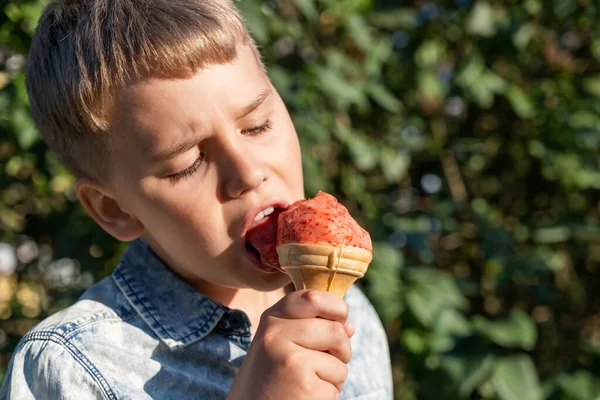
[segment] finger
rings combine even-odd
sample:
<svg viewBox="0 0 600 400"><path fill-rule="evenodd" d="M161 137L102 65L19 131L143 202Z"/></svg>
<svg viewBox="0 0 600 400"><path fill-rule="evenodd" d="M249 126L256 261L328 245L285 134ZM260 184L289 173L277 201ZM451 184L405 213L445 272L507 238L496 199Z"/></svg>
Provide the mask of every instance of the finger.
<svg viewBox="0 0 600 400"><path fill-rule="evenodd" d="M312 399L319 400L338 400L340 396L340 391L335 386L328 382L320 380L315 389L315 393L311 397Z"/></svg>
<svg viewBox="0 0 600 400"><path fill-rule="evenodd" d="M347 320L344 324L344 327L348 336L348 338L352 338L354 336L355 332L355 326L352 322L348 321Z"/></svg>
<svg viewBox="0 0 600 400"><path fill-rule="evenodd" d="M318 290L300 290L288 294L268 311L270 315L277 317L290 319L311 318L319 317L330 320L335 321L345 322L348 315L348 305L345 301L334 294Z"/></svg>
<svg viewBox="0 0 600 400"><path fill-rule="evenodd" d="M320 379L334 386L338 392L342 391L346 379L348 375L348 368L346 364L326 353L318 352L314 352L311 355L311 359L314 363L315 372Z"/></svg>
<svg viewBox="0 0 600 400"><path fill-rule="evenodd" d="M290 321L285 322L289 325L286 330L288 332L290 341L304 348L316 351L327 352L344 363L348 363L351 359L352 355L351 344L343 324L339 322L316 318L306 319Z"/></svg>

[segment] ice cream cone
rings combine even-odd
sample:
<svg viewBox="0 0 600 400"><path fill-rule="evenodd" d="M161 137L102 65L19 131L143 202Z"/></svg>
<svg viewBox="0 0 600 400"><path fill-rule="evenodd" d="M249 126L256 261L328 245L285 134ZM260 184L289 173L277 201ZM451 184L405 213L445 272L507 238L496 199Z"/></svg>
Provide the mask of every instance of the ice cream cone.
<svg viewBox="0 0 600 400"><path fill-rule="evenodd" d="M289 243L276 246L280 265L290 276L297 290L304 289L318 289L333 293L342 298L346 292L356 279L363 277L372 259L372 252L357 247L339 246L320 244L309 244Z"/></svg>

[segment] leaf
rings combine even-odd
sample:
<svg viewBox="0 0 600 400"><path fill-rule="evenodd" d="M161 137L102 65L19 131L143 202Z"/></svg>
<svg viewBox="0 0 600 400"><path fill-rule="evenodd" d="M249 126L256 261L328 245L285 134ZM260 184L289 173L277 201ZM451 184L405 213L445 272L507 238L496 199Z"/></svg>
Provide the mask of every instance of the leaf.
<svg viewBox="0 0 600 400"><path fill-rule="evenodd" d="M380 162L383 174L388 182L397 182L406 175L411 161L410 154L408 153L398 151L391 148L387 147L382 150Z"/></svg>
<svg viewBox="0 0 600 400"><path fill-rule="evenodd" d="M480 107L486 109L492 106L495 94L502 94L506 89L507 84L503 78L486 68L485 63L482 57L478 52L474 52L469 58L466 64L460 69L456 80L459 85L463 87L470 96L473 97Z"/></svg>
<svg viewBox="0 0 600 400"><path fill-rule="evenodd" d="M8 3L5 7L4 10L4 14L13 22L19 22L22 18L23 17L22 13L20 9L16 4L12 3Z"/></svg>
<svg viewBox="0 0 600 400"><path fill-rule="evenodd" d="M370 28L366 21L364 17L358 14L353 14L348 20L346 26L349 34L360 49L365 52L368 52L372 42L370 32Z"/></svg>
<svg viewBox="0 0 600 400"><path fill-rule="evenodd" d="M21 10L23 17L25 23L22 25L24 29L28 34L32 35L37 25L40 16L46 4L46 1L38 1L30 4L24 4Z"/></svg>
<svg viewBox="0 0 600 400"><path fill-rule="evenodd" d="M441 101L445 96L446 90L441 80L437 74L433 72L427 71L422 71L418 73L417 80L417 84L419 91L427 98L434 101Z"/></svg>
<svg viewBox="0 0 600 400"><path fill-rule="evenodd" d="M18 108L12 111L12 119L11 121L14 129L17 134L17 138L20 148L25 150L29 149L32 145L40 139L39 135L28 111L24 108Z"/></svg>
<svg viewBox="0 0 600 400"><path fill-rule="evenodd" d="M355 58L353 58L347 53L334 48L328 48L326 56L327 67L343 79L348 76L356 77L357 76L361 76L362 66Z"/></svg>
<svg viewBox="0 0 600 400"><path fill-rule="evenodd" d="M439 315L434 322L433 331L433 336L430 345L431 351L435 353L444 353L453 349L458 338L463 338L470 335L472 331L471 325L464 315L455 309L451 308L447 308L440 311Z"/></svg>
<svg viewBox="0 0 600 400"><path fill-rule="evenodd" d="M313 156L312 149L315 146L327 146L331 139L331 131L327 127L327 122L323 120L325 118L318 112L307 110L301 114L297 114L294 119L294 124L298 133L300 143L306 151L306 156Z"/></svg>
<svg viewBox="0 0 600 400"><path fill-rule="evenodd" d="M375 102L383 108L390 112L397 113L402 110L402 104L398 98L386 87L378 83L374 83L366 85L366 91Z"/></svg>
<svg viewBox="0 0 600 400"><path fill-rule="evenodd" d="M498 396L502 400L519 400L523 399L532 400L542 400L542 391L534 365L531 359L528 355L518 355L499 359L496 363L491 380L492 385Z"/></svg>
<svg viewBox="0 0 600 400"><path fill-rule="evenodd" d="M468 398L475 389L490 376L494 368L494 357L490 354L466 355L460 354L458 355L445 355L441 357L441 367L447 373L458 388L460 398Z"/></svg>
<svg viewBox="0 0 600 400"><path fill-rule="evenodd" d="M405 349L411 353L419 355L424 354L427 349L427 341L422 331L414 329L407 329L402 332L401 339L403 345Z"/></svg>
<svg viewBox="0 0 600 400"><path fill-rule="evenodd" d="M371 0L320 0L331 13L340 17L345 18L350 15L354 13L363 13L370 8Z"/></svg>
<svg viewBox="0 0 600 400"><path fill-rule="evenodd" d="M544 157L547 153L547 150L543 142L538 140L531 140L528 144L528 150L531 155L536 158L540 159Z"/></svg>
<svg viewBox="0 0 600 400"><path fill-rule="evenodd" d="M506 82L503 78L489 70L487 70L481 77L482 81L481 83L492 93L499 93L497 94L503 93L506 89Z"/></svg>
<svg viewBox="0 0 600 400"><path fill-rule="evenodd" d="M420 287L416 288L410 288L406 295L406 299L408 307L423 326L427 327L431 327L433 324L434 317L444 305L442 299L438 297L430 297L429 294L434 292Z"/></svg>
<svg viewBox="0 0 600 400"><path fill-rule="evenodd" d="M541 244L563 243L570 239L571 235L571 228L567 226L554 226L537 229L533 234L533 239L536 243Z"/></svg>
<svg viewBox="0 0 600 400"><path fill-rule="evenodd" d="M576 0L554 0L554 12L557 17L561 19L564 19L577 10L578 6Z"/></svg>
<svg viewBox="0 0 600 400"><path fill-rule="evenodd" d="M442 61L445 56L445 47L443 43L439 40L426 40L420 45L415 54L414 58L417 65L421 68L425 68L432 67L436 65Z"/></svg>
<svg viewBox="0 0 600 400"><path fill-rule="evenodd" d="M506 92L506 96L511 104L512 107L516 114L523 118L531 118L535 116L535 109L528 95L521 89L515 85L511 85Z"/></svg>
<svg viewBox="0 0 600 400"><path fill-rule="evenodd" d="M513 44L521 51L525 49L530 42L535 36L539 30L538 26L533 23L527 23L522 25L513 36Z"/></svg>
<svg viewBox="0 0 600 400"><path fill-rule="evenodd" d="M491 321L479 315L473 318L473 322L476 329L480 334L497 344L506 347L520 347L527 350L533 349L537 339L537 330L535 325L529 316L520 310L515 310L510 313L508 318L503 320Z"/></svg>
<svg viewBox="0 0 600 400"><path fill-rule="evenodd" d="M281 97L286 101L293 98L290 88L292 84L292 78L288 71L276 65L274 65L269 68L268 73L272 83L276 88Z"/></svg>
<svg viewBox="0 0 600 400"><path fill-rule="evenodd" d="M497 31L494 23L492 6L486 1L478 1L473 8L466 24L466 29L469 33L485 37L491 37L495 35Z"/></svg>
<svg viewBox="0 0 600 400"><path fill-rule="evenodd" d="M434 333L448 336L469 336L473 331L471 324L463 314L452 308L442 310L434 326Z"/></svg>
<svg viewBox="0 0 600 400"><path fill-rule="evenodd" d="M593 56L596 61L600 61L600 38L596 38L598 39L593 40L591 46L591 51Z"/></svg>
<svg viewBox="0 0 600 400"><path fill-rule="evenodd" d="M362 197L366 190L367 182L365 176L357 171L351 166L343 165L341 171L342 185L342 189L348 198L353 198L358 199Z"/></svg>
<svg viewBox="0 0 600 400"><path fill-rule="evenodd" d="M379 159L379 154L378 150L374 144L362 137L357 135L353 140L348 142L349 149L356 168L360 171L367 171L372 170L376 166Z"/></svg>
<svg viewBox="0 0 600 400"><path fill-rule="evenodd" d="M409 29L413 27L418 16L417 12L411 8L402 8L394 10L394 9L384 12L376 12L369 15L368 19L374 26L392 30L399 29Z"/></svg>
<svg viewBox="0 0 600 400"><path fill-rule="evenodd" d="M303 170L306 176L311 178L305 180L305 188L307 193L316 194L320 190L327 191L331 191L331 180L327 178L326 174L322 172L322 167L318 161L313 157L304 156L302 159Z"/></svg>
<svg viewBox="0 0 600 400"><path fill-rule="evenodd" d="M420 323L427 327L431 328L440 316L443 310L451 308L460 309L465 309L468 304L466 299L454 281L452 277L444 273L428 268L422 267L417 269L407 270L407 277L411 284L407 286L406 302L408 306Z"/></svg>
<svg viewBox="0 0 600 400"><path fill-rule="evenodd" d="M590 94L597 97L600 97L600 75L595 75L597 76L590 77L582 80L582 85L584 90Z"/></svg>
<svg viewBox="0 0 600 400"><path fill-rule="evenodd" d="M592 399L600 393L600 378L594 376L588 371L581 370L571 373L562 373L557 379L558 385L570 396L577 400L585 400Z"/></svg>
<svg viewBox="0 0 600 400"><path fill-rule="evenodd" d="M479 52L473 51L465 63L460 70L457 76L457 83L463 86L468 88L476 84L479 79L485 71L485 63L483 58Z"/></svg>
<svg viewBox="0 0 600 400"><path fill-rule="evenodd" d="M531 15L537 15L543 8L543 6L540 0L525 0L524 5L525 10Z"/></svg>
<svg viewBox="0 0 600 400"><path fill-rule="evenodd" d="M403 267L404 261L402 254L389 244L380 242L374 242L373 260L368 272L365 276L368 282L366 290L374 306L378 312L384 323L388 323L399 317L403 310L402 295L402 282L400 277L400 273Z"/></svg>
<svg viewBox="0 0 600 400"><path fill-rule="evenodd" d="M269 37L269 24L266 23L266 19L261 6L261 2L257 0L244 0L246 1L236 3L236 6L239 7L245 19L250 32L251 32L253 37L260 43L264 43L268 41Z"/></svg>
<svg viewBox="0 0 600 400"><path fill-rule="evenodd" d="M568 121L569 125L574 129L582 130L585 129L591 129L600 132L600 116L597 114L585 111L581 110L583 111L578 111L569 116Z"/></svg>
<svg viewBox="0 0 600 400"><path fill-rule="evenodd" d="M390 40L382 38L378 40L374 37L369 49L364 67L368 79L378 81L381 79L382 71L384 67L384 63L389 59L393 51L392 44Z"/></svg>
<svg viewBox="0 0 600 400"><path fill-rule="evenodd" d="M307 20L311 22L314 22L318 20L319 14L315 4L314 0L294 0L298 8L302 13Z"/></svg>
<svg viewBox="0 0 600 400"><path fill-rule="evenodd" d="M361 85L357 85L346 81L339 73L328 68L317 66L313 66L316 76L317 76L319 88L335 103L338 109L346 109L352 105L355 105L362 109L364 109L368 107L367 99Z"/></svg>

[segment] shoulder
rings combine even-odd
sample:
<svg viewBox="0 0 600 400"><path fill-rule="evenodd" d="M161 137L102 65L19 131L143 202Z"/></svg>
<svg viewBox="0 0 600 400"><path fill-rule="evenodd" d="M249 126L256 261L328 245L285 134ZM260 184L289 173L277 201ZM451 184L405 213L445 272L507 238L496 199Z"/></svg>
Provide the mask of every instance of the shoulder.
<svg viewBox="0 0 600 400"><path fill-rule="evenodd" d="M340 399L367 400L385 400L393 398L392 385L391 366L387 336L378 315L369 300L357 286L353 285L346 294L345 299L349 306L349 319L355 326L356 333L351 340L353 356L351 361L348 365L350 371Z"/></svg>
<svg viewBox="0 0 600 400"><path fill-rule="evenodd" d="M346 294L345 299L349 306L349 320L356 326L356 332L353 343L353 350L361 356L363 355L363 345L371 349L369 350L379 349L383 352L388 352L388 345L387 336L381 321L376 311L368 299L358 287L353 285Z"/></svg>
<svg viewBox="0 0 600 400"><path fill-rule="evenodd" d="M376 311L369 300L358 286L352 285L349 289L343 299L348 303L350 318L352 318L359 323L369 323L382 328L382 324Z"/></svg>
<svg viewBox="0 0 600 400"><path fill-rule="evenodd" d="M45 393L50 399L69 398L76 390L82 399L95 398L112 399L116 397L107 384L102 372L94 358L94 347L101 339L108 326L113 326L133 317L135 312L120 293L113 281L112 277L108 277L89 288L73 305L50 316L38 324L21 339L14 352L9 370L1 393L10 399L17 398L29 399Z"/></svg>
<svg viewBox="0 0 600 400"><path fill-rule="evenodd" d="M107 277L86 290L78 300L72 305L50 316L42 321L23 337L22 342L25 342L49 335L57 339L68 339L76 335L91 325L105 322L125 320L136 314L134 310L114 283L113 277Z"/></svg>
<svg viewBox="0 0 600 400"><path fill-rule="evenodd" d="M41 398L52 400L71 398L75 392L81 400L102 399L116 399L115 395L105 383L101 374L77 348L73 346L67 341L61 341L50 335L48 337L21 341L12 358L0 392L0 398L10 400L32 400Z"/></svg>

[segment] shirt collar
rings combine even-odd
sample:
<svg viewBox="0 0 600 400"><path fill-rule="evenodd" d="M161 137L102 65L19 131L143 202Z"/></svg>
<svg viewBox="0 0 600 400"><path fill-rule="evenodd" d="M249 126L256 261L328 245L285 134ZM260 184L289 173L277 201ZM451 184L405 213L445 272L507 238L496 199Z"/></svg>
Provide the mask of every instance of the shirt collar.
<svg viewBox="0 0 600 400"><path fill-rule="evenodd" d="M217 325L224 314L228 312L229 308L203 295L172 272L151 250L146 242L140 238L129 244L122 257L119 265L113 274L113 278L121 291L143 319L158 337L172 349L179 349L208 335Z"/></svg>

